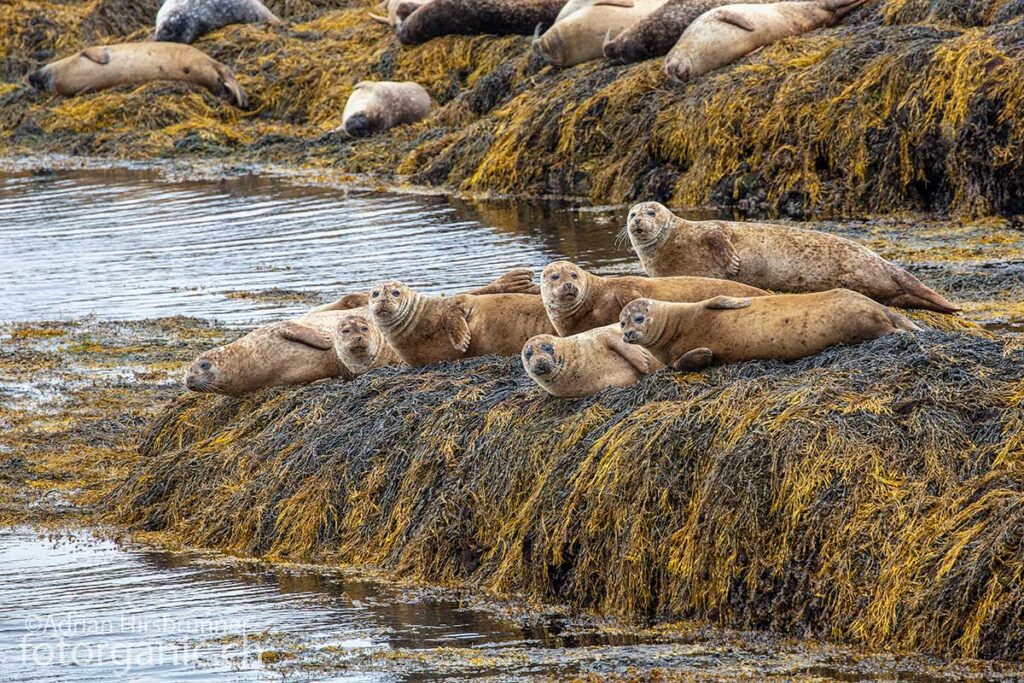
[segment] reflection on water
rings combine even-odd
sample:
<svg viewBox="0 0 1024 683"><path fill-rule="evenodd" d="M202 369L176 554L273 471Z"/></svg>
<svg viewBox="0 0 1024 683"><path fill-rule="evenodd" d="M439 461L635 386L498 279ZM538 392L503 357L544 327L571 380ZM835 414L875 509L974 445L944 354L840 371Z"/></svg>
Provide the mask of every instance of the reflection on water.
<svg viewBox="0 0 1024 683"><path fill-rule="evenodd" d="M485 283L509 267L524 265L538 268L563 255L590 267L639 270L628 246L615 246L615 234L624 218L623 211L577 210L563 205L470 204L431 197L346 192L328 188L301 187L252 175L218 182L170 183L140 172L82 171L56 174L0 176L0 320L56 319L94 313L103 318L136 319L180 314L214 318L233 323L282 317L308 307L308 302L258 301L226 297L230 292L281 289L320 293L325 297L365 288L382 279L397 278L426 291L450 291Z"/></svg>

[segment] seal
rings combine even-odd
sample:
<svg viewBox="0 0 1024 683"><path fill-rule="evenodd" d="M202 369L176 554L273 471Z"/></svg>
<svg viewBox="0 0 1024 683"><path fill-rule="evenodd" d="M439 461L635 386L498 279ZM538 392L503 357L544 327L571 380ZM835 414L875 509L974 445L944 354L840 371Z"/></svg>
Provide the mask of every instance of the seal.
<svg viewBox="0 0 1024 683"><path fill-rule="evenodd" d="M806 1L773 2L768 4L733 4L713 9L693 20L666 57L664 68L666 74L675 81L683 82L721 68L754 51L789 36L799 35L821 27L832 26L867 0L810 0Z"/></svg>
<svg viewBox="0 0 1024 683"><path fill-rule="evenodd" d="M581 397L591 395L609 387L627 387L664 365L645 349L625 342L618 324L614 323L567 337L540 335L528 339L521 353L521 360L528 375L549 394L560 397Z"/></svg>
<svg viewBox="0 0 1024 683"><path fill-rule="evenodd" d="M363 81L356 85L346 104L343 114L343 127L348 134L354 137L366 137L386 130L398 125L414 123L427 116L431 105L430 96L424 88L415 82Z"/></svg>
<svg viewBox="0 0 1024 683"><path fill-rule="evenodd" d="M628 236L646 272L655 277L687 275L730 279L767 290L798 293L844 288L859 292L887 305L911 309L920 308L946 313L959 311L957 307L904 270L886 261L872 251L847 239L820 232L769 224L716 221L689 221L679 218L658 202L644 202L631 208L627 221Z"/></svg>
<svg viewBox="0 0 1024 683"><path fill-rule="evenodd" d="M322 379L336 377L350 379L370 369L399 362L393 350L383 346L374 349L370 330L363 332L360 325L352 326L352 320L360 318L369 322L366 304L370 295L358 292L345 295L337 300L290 320L263 326L228 344L203 353L191 365L186 376L186 387L194 391L239 396L273 386L303 384ZM494 281L469 293L538 292L531 270L522 268L510 270ZM360 352L354 337L363 335L366 352Z"/></svg>
<svg viewBox="0 0 1024 683"><path fill-rule="evenodd" d="M259 0L166 0L157 13L154 40L159 41L189 44L206 34L231 24L281 24L280 20Z"/></svg>
<svg viewBox="0 0 1024 683"><path fill-rule="evenodd" d="M595 0L557 22L532 43L534 51L548 63L561 67L566 67L602 57L604 42L640 21L660 7L666 0Z"/></svg>
<svg viewBox="0 0 1024 683"><path fill-rule="evenodd" d="M779 295L755 298L717 297L698 303L667 303L644 298L629 303L620 315L623 338L628 343L643 346L662 362L677 370L698 370L717 364L773 359L789 361L816 354L834 345L861 343L892 333L920 331L918 327L901 315L861 294L846 289L835 289L825 292Z"/></svg>
<svg viewBox="0 0 1024 683"><path fill-rule="evenodd" d="M525 342L536 334L555 334L539 296L526 294L458 295L450 298L420 295L399 281L388 281L378 285L371 291L369 309L373 320L404 362L410 365L419 366L447 360L486 355L514 356L519 354Z"/></svg>
<svg viewBox="0 0 1024 683"><path fill-rule="evenodd" d="M669 0L645 18L623 31L617 36L606 41L603 46L603 54L607 58L620 63L631 63L662 56L669 52L689 25L702 14L717 7L729 4L735 0ZM748 0L748 4L760 4L759 0L755 2Z"/></svg>
<svg viewBox="0 0 1024 683"><path fill-rule="evenodd" d="M567 336L617 322L622 308L636 298L649 298L670 302L698 302L720 295L743 297L754 297L768 295L766 291L730 280L687 276L654 278L633 276L603 277L590 273L568 261L557 261L546 265L541 277L541 297L550 320L560 335Z"/></svg>
<svg viewBox="0 0 1024 683"><path fill-rule="evenodd" d="M192 46L163 42L141 42L88 47L72 56L53 62L30 74L29 81L36 89L68 97L130 84L142 84L154 81L180 81L200 85L216 95L226 97L237 106L243 108L249 106L246 97L232 70Z"/></svg>
<svg viewBox="0 0 1024 683"><path fill-rule="evenodd" d="M370 318L365 308L342 317L339 322L337 332L334 336L334 348L338 359L351 376L356 377L367 373L377 368L402 364L402 360L390 345Z"/></svg>
<svg viewBox="0 0 1024 683"><path fill-rule="evenodd" d="M403 20L396 35L403 44L418 44L443 35L512 34L531 35L539 24L550 25L555 21L563 5L562 0L429 0Z"/></svg>

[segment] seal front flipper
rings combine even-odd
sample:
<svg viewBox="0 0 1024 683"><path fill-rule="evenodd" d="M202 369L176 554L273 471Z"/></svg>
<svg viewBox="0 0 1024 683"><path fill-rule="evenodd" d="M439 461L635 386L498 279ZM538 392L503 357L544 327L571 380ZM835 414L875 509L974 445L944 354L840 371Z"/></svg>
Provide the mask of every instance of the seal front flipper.
<svg viewBox="0 0 1024 683"><path fill-rule="evenodd" d="M749 18L744 16L740 13L726 8L717 10L716 18L724 23L730 24L749 32L754 32L756 28Z"/></svg>
<svg viewBox="0 0 1024 683"><path fill-rule="evenodd" d="M728 233L720 227L710 227L704 229L702 239L710 251L715 263L721 270L723 274L713 276L729 278L735 277L739 273L741 266L741 259L732 242Z"/></svg>
<svg viewBox="0 0 1024 683"><path fill-rule="evenodd" d="M288 321L280 324L276 332L286 340L305 345L320 350L329 350L334 348L333 341L312 327L292 321Z"/></svg>
<svg viewBox="0 0 1024 683"><path fill-rule="evenodd" d="M107 65L110 61L110 57L109 53L105 48L97 46L92 46L81 50L80 55L100 65Z"/></svg>
<svg viewBox="0 0 1024 683"><path fill-rule="evenodd" d="M750 298L742 298L723 296L718 296L704 302L704 307L711 310L729 310L746 308L750 306L752 302Z"/></svg>
<svg viewBox="0 0 1024 683"><path fill-rule="evenodd" d="M318 312L355 309L367 305L369 301L369 296L365 293L352 293L345 295L333 302L316 307L310 312Z"/></svg>
<svg viewBox="0 0 1024 683"><path fill-rule="evenodd" d="M641 298L645 296L642 290L633 284L628 286L624 286L617 290L615 294L615 300L620 310L624 308L632 301Z"/></svg>
<svg viewBox="0 0 1024 683"><path fill-rule="evenodd" d="M461 353L465 353L469 348L471 340L471 334L468 323L466 310L459 304L453 301L447 301L441 319L441 325L453 347Z"/></svg>
<svg viewBox="0 0 1024 683"><path fill-rule="evenodd" d="M608 348L619 355L629 363L639 374L644 375L649 374L659 367L651 353L646 349L641 346L624 342L621 337L616 335L616 338L608 341L607 344Z"/></svg>
<svg viewBox="0 0 1024 683"><path fill-rule="evenodd" d="M693 371L705 369L711 366L713 359L713 352L710 348L701 347L690 351L682 355L672 364L673 369L680 371Z"/></svg>

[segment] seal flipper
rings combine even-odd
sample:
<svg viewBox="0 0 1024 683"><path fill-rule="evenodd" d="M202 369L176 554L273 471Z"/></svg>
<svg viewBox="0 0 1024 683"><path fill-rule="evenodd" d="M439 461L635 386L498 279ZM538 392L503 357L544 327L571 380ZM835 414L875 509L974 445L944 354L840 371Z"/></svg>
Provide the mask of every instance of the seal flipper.
<svg viewBox="0 0 1024 683"><path fill-rule="evenodd" d="M711 310L730 310L746 308L751 305L751 298L740 298L721 295L708 300L704 301L704 308Z"/></svg>
<svg viewBox="0 0 1024 683"><path fill-rule="evenodd" d="M707 245L718 266L722 269L724 275L718 277L732 278L740 272L741 260L727 232L720 227L704 228L703 240Z"/></svg>
<svg viewBox="0 0 1024 683"><path fill-rule="evenodd" d="M717 11L715 18L724 23L732 25L749 32L753 32L757 29L748 18L737 12L727 8L722 8Z"/></svg>
<svg viewBox="0 0 1024 683"><path fill-rule="evenodd" d="M376 14L371 12L368 15L370 19L378 23L389 26L393 26L392 21L387 17Z"/></svg>
<svg viewBox="0 0 1024 683"><path fill-rule="evenodd" d="M305 345L318 350L330 350L334 348L333 341L312 327L292 321L287 321L279 325L277 333L286 340Z"/></svg>
<svg viewBox="0 0 1024 683"><path fill-rule="evenodd" d="M635 6L635 2L632 0L595 0L590 6L613 6L618 7L631 8Z"/></svg>
<svg viewBox="0 0 1024 683"><path fill-rule="evenodd" d="M310 312L318 312L344 310L349 310L368 305L369 299L368 294L360 292L347 294L333 302L316 307Z"/></svg>
<svg viewBox="0 0 1024 683"><path fill-rule="evenodd" d="M620 309L620 311L628 305L631 301L642 298L646 298L644 293L638 286L624 286L615 293L615 300Z"/></svg>
<svg viewBox="0 0 1024 683"><path fill-rule="evenodd" d="M710 366L715 358L711 349L705 347L697 348L685 353L672 363L672 368L678 371L693 371L705 369Z"/></svg>
<svg viewBox="0 0 1024 683"><path fill-rule="evenodd" d="M918 308L949 314L959 312L961 309L927 286L911 274L896 266L891 265L890 273L897 286L904 292L892 298L885 303L892 306L911 309Z"/></svg>
<svg viewBox="0 0 1024 683"><path fill-rule="evenodd" d="M466 293L476 295L510 293L516 293L539 294L540 288L534 281L535 276L533 270L526 268L514 268L487 285Z"/></svg>
<svg viewBox="0 0 1024 683"><path fill-rule="evenodd" d="M79 55L90 60L97 64L106 65L110 63L110 57L109 53L105 48L97 46L93 46L82 49Z"/></svg>
<svg viewBox="0 0 1024 683"><path fill-rule="evenodd" d="M452 346L461 353L465 353L469 348L471 341L471 334L467 319L468 315L461 305L453 301L447 301L441 317L441 326L445 331Z"/></svg>
<svg viewBox="0 0 1024 683"><path fill-rule="evenodd" d="M655 360L652 354L646 349L641 346L624 342L620 335L612 335L612 338L606 341L608 348L619 355L625 360L641 375L647 375L654 371L655 367Z"/></svg>

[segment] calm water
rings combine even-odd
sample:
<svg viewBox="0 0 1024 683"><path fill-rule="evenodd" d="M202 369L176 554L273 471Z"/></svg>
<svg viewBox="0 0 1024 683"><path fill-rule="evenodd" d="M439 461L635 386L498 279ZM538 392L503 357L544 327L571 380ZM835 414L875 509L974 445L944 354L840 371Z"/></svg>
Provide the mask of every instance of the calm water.
<svg viewBox="0 0 1024 683"><path fill-rule="evenodd" d="M512 266L541 267L563 255L589 267L639 270L628 246L616 247L614 238L625 214L544 204L526 208L496 203L472 205L431 197L346 192L332 189L298 187L285 182L251 176L219 182L169 183L140 172L82 171L37 176L28 174L0 178L0 320L54 319L95 314L103 318L122 319L185 315L213 318L232 323L277 319L309 307L309 302L258 301L228 297L232 293L280 289L321 294L324 298L368 287L382 279L397 278L426 291L456 291L467 285L482 285Z"/></svg>

